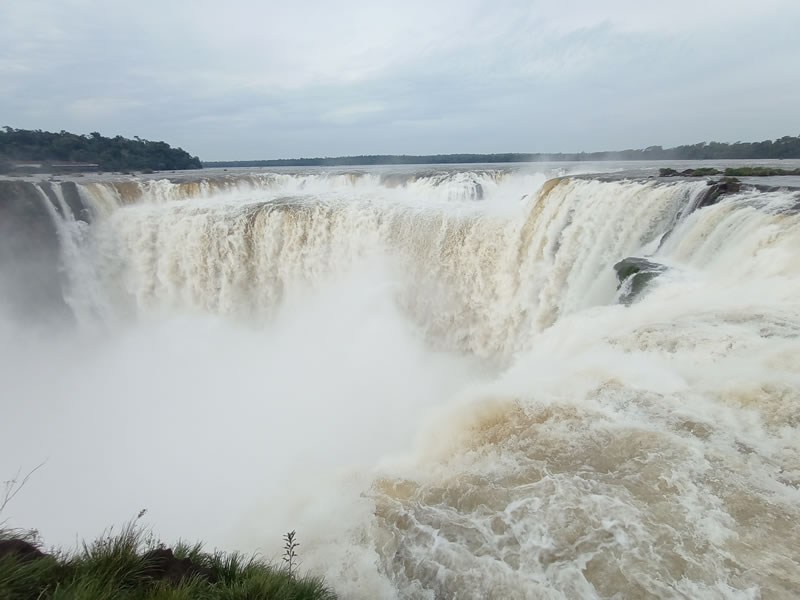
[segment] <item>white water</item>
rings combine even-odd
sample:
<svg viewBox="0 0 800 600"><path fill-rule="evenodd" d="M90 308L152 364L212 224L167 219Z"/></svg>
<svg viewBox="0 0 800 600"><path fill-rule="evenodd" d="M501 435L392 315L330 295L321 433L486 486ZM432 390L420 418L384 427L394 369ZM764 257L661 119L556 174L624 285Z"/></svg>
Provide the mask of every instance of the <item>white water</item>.
<svg viewBox="0 0 800 600"><path fill-rule="evenodd" d="M375 175L264 175L200 184L86 184L80 191L96 218L90 227L67 219L61 223L69 302L79 321L78 331L55 340L34 338L13 326L4 332L2 393L9 418L0 423L1 467L6 471L48 459L8 511L15 525L40 527L48 542L69 542L77 531L88 536L145 508L158 534L278 554L283 531L298 529L304 569L323 574L345 598L793 598L800 587L800 446L800 301L800 226L794 192L744 192L682 218L659 248L661 237L706 185L567 180L539 191L544 175L464 172L399 181ZM618 305L613 263L644 252L669 267L630 308Z"/></svg>

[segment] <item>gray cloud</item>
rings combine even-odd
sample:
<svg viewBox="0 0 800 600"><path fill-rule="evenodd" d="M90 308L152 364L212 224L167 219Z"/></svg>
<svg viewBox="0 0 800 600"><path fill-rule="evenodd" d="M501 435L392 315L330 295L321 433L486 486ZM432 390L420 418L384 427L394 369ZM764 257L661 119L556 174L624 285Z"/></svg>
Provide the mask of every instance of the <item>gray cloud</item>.
<svg viewBox="0 0 800 600"><path fill-rule="evenodd" d="M344 154L595 150L718 139L732 141L800 133L798 113L800 46L792 26L800 20L800 4L792 0L762 0L757 13L733 2L675 0L670 3L624 0L505 1L381 2L161 2L115 3L84 0L0 4L0 111L4 124L19 127L135 135L179 145L207 160Z"/></svg>

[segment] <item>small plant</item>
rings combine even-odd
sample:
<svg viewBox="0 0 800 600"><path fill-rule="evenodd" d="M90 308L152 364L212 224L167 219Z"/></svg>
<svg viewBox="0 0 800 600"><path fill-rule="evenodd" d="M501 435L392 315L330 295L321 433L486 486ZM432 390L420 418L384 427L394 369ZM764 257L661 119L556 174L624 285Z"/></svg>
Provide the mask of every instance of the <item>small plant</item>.
<svg viewBox="0 0 800 600"><path fill-rule="evenodd" d="M296 536L296 531L294 529L283 536L284 543L284 551L283 560L285 563L290 576L294 576L299 565L296 549L299 545Z"/></svg>
<svg viewBox="0 0 800 600"><path fill-rule="evenodd" d="M15 476L8 480L2 482L3 488L2 492L0 494L0 515L17 494L18 494L28 481L32 475L44 465L44 463L40 463L25 475L24 477L20 478L22 471L18 471Z"/></svg>

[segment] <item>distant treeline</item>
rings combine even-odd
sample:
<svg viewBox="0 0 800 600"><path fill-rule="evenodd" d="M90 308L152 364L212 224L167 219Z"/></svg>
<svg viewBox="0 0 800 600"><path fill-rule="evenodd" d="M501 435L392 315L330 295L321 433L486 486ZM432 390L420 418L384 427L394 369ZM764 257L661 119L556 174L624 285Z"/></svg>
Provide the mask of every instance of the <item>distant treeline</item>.
<svg viewBox="0 0 800 600"><path fill-rule="evenodd" d="M151 141L137 137L130 139L119 136L108 138L96 132L85 135L79 135L63 131L56 133L34 130L14 129L7 126L0 129L0 172L12 170L16 162L40 162L44 163L61 162L92 163L97 164L99 169L105 171L144 170L177 170L202 168L202 164L198 157L192 156L181 148L173 148L165 142Z"/></svg>
<svg viewBox="0 0 800 600"><path fill-rule="evenodd" d="M737 142L732 144L716 142L705 142L668 148L653 146L643 149L631 149L619 151L544 154L539 153L464 154L422 155L366 155L338 157L204 162L205 167L254 167L378 165L480 163L504 163L550 161L664 160L745 159L765 159L800 158L800 137L786 136L778 139L759 142Z"/></svg>

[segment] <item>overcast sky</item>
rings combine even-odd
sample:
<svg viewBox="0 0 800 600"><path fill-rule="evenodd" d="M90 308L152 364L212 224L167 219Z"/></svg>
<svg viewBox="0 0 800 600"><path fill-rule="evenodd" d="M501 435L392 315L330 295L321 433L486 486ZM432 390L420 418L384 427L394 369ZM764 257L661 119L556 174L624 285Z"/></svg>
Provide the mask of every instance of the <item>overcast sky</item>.
<svg viewBox="0 0 800 600"><path fill-rule="evenodd" d="M261 1L227 0L0 0L0 126L133 136L166 141L208 160L386 153L515 152L587 151L708 141L751 141L800 134L800 0L545 0Z"/></svg>

